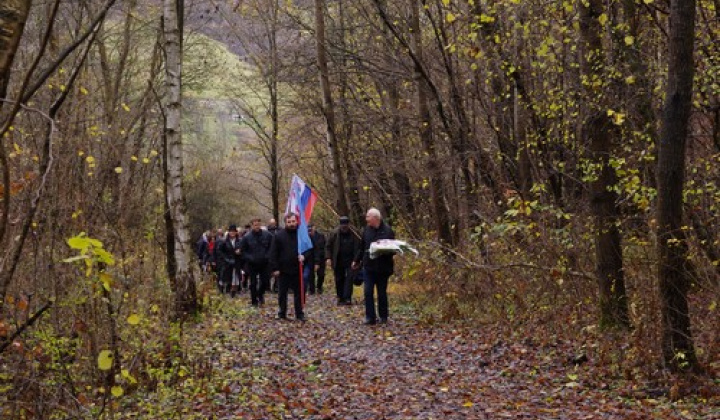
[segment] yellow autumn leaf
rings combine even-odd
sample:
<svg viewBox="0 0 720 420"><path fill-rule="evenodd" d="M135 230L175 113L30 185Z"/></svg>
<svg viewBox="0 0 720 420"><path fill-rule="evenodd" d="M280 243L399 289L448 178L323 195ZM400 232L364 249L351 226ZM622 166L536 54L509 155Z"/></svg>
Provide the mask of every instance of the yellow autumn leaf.
<svg viewBox="0 0 720 420"><path fill-rule="evenodd" d="M87 156L86 159L85 159L88 164L91 164L95 162L95 158L92 156Z"/></svg>
<svg viewBox="0 0 720 420"><path fill-rule="evenodd" d="M626 84L631 84L635 83L635 77L631 75L631 76L626 77L625 80Z"/></svg>
<svg viewBox="0 0 720 420"><path fill-rule="evenodd" d="M135 162L135 161L139 161L138 160L137 156L133 156L135 155L131 156L131 160Z"/></svg>
<svg viewBox="0 0 720 420"><path fill-rule="evenodd" d="M467 407L468 408L473 406L474 405L473 402L469 401L468 401L463 404L463 407Z"/></svg>
<svg viewBox="0 0 720 420"><path fill-rule="evenodd" d="M102 283L104 289L109 292L111 289L112 281L112 277L109 273L102 272L99 276Z"/></svg>
<svg viewBox="0 0 720 420"><path fill-rule="evenodd" d="M138 382L137 381L130 373L127 369L122 369L121 372L122 377L126 379L132 384L136 384Z"/></svg>
<svg viewBox="0 0 720 420"><path fill-rule="evenodd" d="M111 389L111 393L114 397L118 398L122 396L124 393L124 391L122 387L120 386L113 386Z"/></svg>
<svg viewBox="0 0 720 420"><path fill-rule="evenodd" d="M122 107L126 112L129 112L130 110L129 106L123 102Z"/></svg>
<svg viewBox="0 0 720 420"><path fill-rule="evenodd" d="M113 363L113 355L112 351L108 350L102 350L98 356L98 366L100 370L111 370Z"/></svg>
<svg viewBox="0 0 720 420"><path fill-rule="evenodd" d="M447 23L453 23L457 18L453 13L449 13L449 11L446 16L446 19Z"/></svg>
<svg viewBox="0 0 720 420"><path fill-rule="evenodd" d="M633 36L628 35L624 37L624 41L627 46L629 46L633 45L635 40Z"/></svg>
<svg viewBox="0 0 720 420"><path fill-rule="evenodd" d="M135 325L139 324L140 320L140 317L136 314L130 314L132 315L128 316L127 321L130 325Z"/></svg>
<svg viewBox="0 0 720 420"><path fill-rule="evenodd" d="M445 6L449 6L450 2L450 0L442 0L442 1Z"/></svg>
<svg viewBox="0 0 720 420"><path fill-rule="evenodd" d="M622 113L616 113L612 116L613 118L613 123L616 125L621 125L624 123L626 115Z"/></svg>
<svg viewBox="0 0 720 420"><path fill-rule="evenodd" d="M150 151L150 155L153 157L157 156L159 153L155 150L154 149Z"/></svg>
<svg viewBox="0 0 720 420"><path fill-rule="evenodd" d="M607 14L603 13L598 18L599 23L603 26L607 23L608 19L608 18Z"/></svg>
<svg viewBox="0 0 720 420"><path fill-rule="evenodd" d="M150 163L150 159L146 158L143 158L143 163L147 164Z"/></svg>
<svg viewBox="0 0 720 420"><path fill-rule="evenodd" d="M113 170L118 174L121 174L123 172L123 168L121 167L117 167Z"/></svg>
<svg viewBox="0 0 720 420"><path fill-rule="evenodd" d="M80 87L80 91L83 95L87 95L89 93L87 89L83 87Z"/></svg>

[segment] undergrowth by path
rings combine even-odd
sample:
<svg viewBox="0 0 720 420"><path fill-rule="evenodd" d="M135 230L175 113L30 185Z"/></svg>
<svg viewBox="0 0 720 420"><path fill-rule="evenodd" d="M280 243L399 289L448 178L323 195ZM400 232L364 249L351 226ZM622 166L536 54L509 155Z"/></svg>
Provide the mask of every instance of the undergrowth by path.
<svg viewBox="0 0 720 420"><path fill-rule="evenodd" d="M309 321L276 320L276 295L269 295L265 306L258 309L250 307L248 295L234 299L213 295L210 308L200 323L184 328L185 361L173 383L159 384L156 391L124 405L123 418L245 419L520 419L720 419L720 399L715 395L671 401L663 390L652 390L618 377L606 377L606 370L590 361L576 366L567 360L574 350L564 343L553 343L533 336L531 330L523 340L509 340L491 326L459 326L451 323L423 325L411 306L394 307L391 295L391 322L383 326L362 326L363 308L359 301L352 307L336 306L332 295L309 296L306 313Z"/></svg>

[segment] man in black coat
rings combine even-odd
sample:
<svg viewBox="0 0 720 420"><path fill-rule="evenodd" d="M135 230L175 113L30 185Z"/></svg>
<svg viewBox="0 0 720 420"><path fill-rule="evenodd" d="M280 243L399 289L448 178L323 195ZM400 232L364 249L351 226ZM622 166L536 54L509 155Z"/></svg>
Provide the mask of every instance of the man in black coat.
<svg viewBox="0 0 720 420"><path fill-rule="evenodd" d="M251 221L251 230L241 239L241 251L245 265L245 271L246 275L249 279L249 285L252 305L257 306L264 303L264 297L265 291L269 289L269 282L270 274L268 265L270 248L273 240L273 235L261 228L261 218L256 218Z"/></svg>
<svg viewBox="0 0 720 420"><path fill-rule="evenodd" d="M395 239L395 234L391 227L383 221L380 211L375 208L370 208L366 214L366 221L367 225L363 230L361 237L361 246L352 264L352 269L358 269L361 263L365 274L364 288L365 310L365 324L372 325L377 323L374 298L374 292L377 288L378 302L378 310L381 323L386 323L389 315L387 292L388 281L394 270L394 264L393 255L387 254L371 259L369 255L369 248L372 243L382 239Z"/></svg>
<svg viewBox="0 0 720 420"><path fill-rule="evenodd" d="M353 286L349 273L352 262L360 248L360 240L356 234L350 229L350 222L347 216L340 217L338 228L331 232L328 237L325 249L325 258L333 270L335 282L335 286L338 305L351 305Z"/></svg>
<svg viewBox="0 0 720 420"><path fill-rule="evenodd" d="M296 320L305 321L305 318L302 305L302 295L303 291L300 286L300 263L303 258L298 252L298 216L293 213L288 213L285 218L285 228L277 231L271 246L269 256L269 262L273 276L279 280L279 291L278 296L279 306L278 319L286 319L287 309L287 300L289 288L293 290L293 294Z"/></svg>
<svg viewBox="0 0 720 420"><path fill-rule="evenodd" d="M216 253L217 255L216 262L219 266L219 285L221 293L226 293L229 291L232 298L236 294L242 274L242 260L240 246L241 243L236 225L230 225L228 230L226 239L216 243Z"/></svg>

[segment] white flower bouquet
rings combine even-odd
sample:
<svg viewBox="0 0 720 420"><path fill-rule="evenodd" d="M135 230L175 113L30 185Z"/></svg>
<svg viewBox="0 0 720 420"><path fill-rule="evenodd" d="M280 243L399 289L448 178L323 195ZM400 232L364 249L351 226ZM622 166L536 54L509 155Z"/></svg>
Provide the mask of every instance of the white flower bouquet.
<svg viewBox="0 0 720 420"><path fill-rule="evenodd" d="M414 248L410 246L407 242L401 240L381 239L370 244L369 251L369 258L374 259L381 255L385 255L389 254L392 255L397 254L404 255L405 252L410 252L419 256L419 252Z"/></svg>

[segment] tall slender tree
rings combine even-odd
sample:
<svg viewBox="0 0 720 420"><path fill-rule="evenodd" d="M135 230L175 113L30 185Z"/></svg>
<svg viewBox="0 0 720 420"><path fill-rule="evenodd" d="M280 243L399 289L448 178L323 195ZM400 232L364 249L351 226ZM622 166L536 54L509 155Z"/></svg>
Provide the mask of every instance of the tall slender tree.
<svg viewBox="0 0 720 420"><path fill-rule="evenodd" d="M325 0L315 0L315 20L317 64L319 73L323 107L323 112L326 124L326 132L329 151L335 179L334 182L336 191L337 207L338 211L342 214L349 214L350 211L346 195L345 180L340 161L339 143L337 136L337 128L335 118L335 107L333 101L329 73L326 47L325 24Z"/></svg>
<svg viewBox="0 0 720 420"><path fill-rule="evenodd" d="M588 117L584 124L584 135L589 142L591 159L597 172L596 177L591 186L591 206L594 217L595 233L595 271L599 288L600 326L612 328L617 327L624 328L629 326L628 305L624 279L622 246L620 230L618 225L620 217L617 203L618 195L614 188L617 183L617 177L611 164L619 131L607 114L603 99L608 97L607 82L603 83L604 55L600 17L604 13L602 0L590 0L586 2L580 2L580 27L584 45L583 52L583 67L587 78L586 87L589 97L599 97L599 103L591 103Z"/></svg>
<svg viewBox="0 0 720 420"><path fill-rule="evenodd" d="M175 293L175 318L180 319L197 311L197 299L192 260L188 219L183 189L182 107L182 80L183 22L184 0L164 0L163 19L165 40L165 83L166 89L165 114L166 158L167 166L167 200L175 236L175 246L167 251L174 253L175 269L175 278L171 278Z"/></svg>
<svg viewBox="0 0 720 420"><path fill-rule="evenodd" d="M688 266L688 248L682 224L683 212L683 193L685 177L685 159L693 90L694 65L693 61L696 0L671 0L668 66L668 76L658 149L658 167L657 171L658 201L657 215L658 227L658 273L662 320L662 349L665 362L671 369L680 370L697 367L697 360L691 330L687 295L691 282Z"/></svg>

